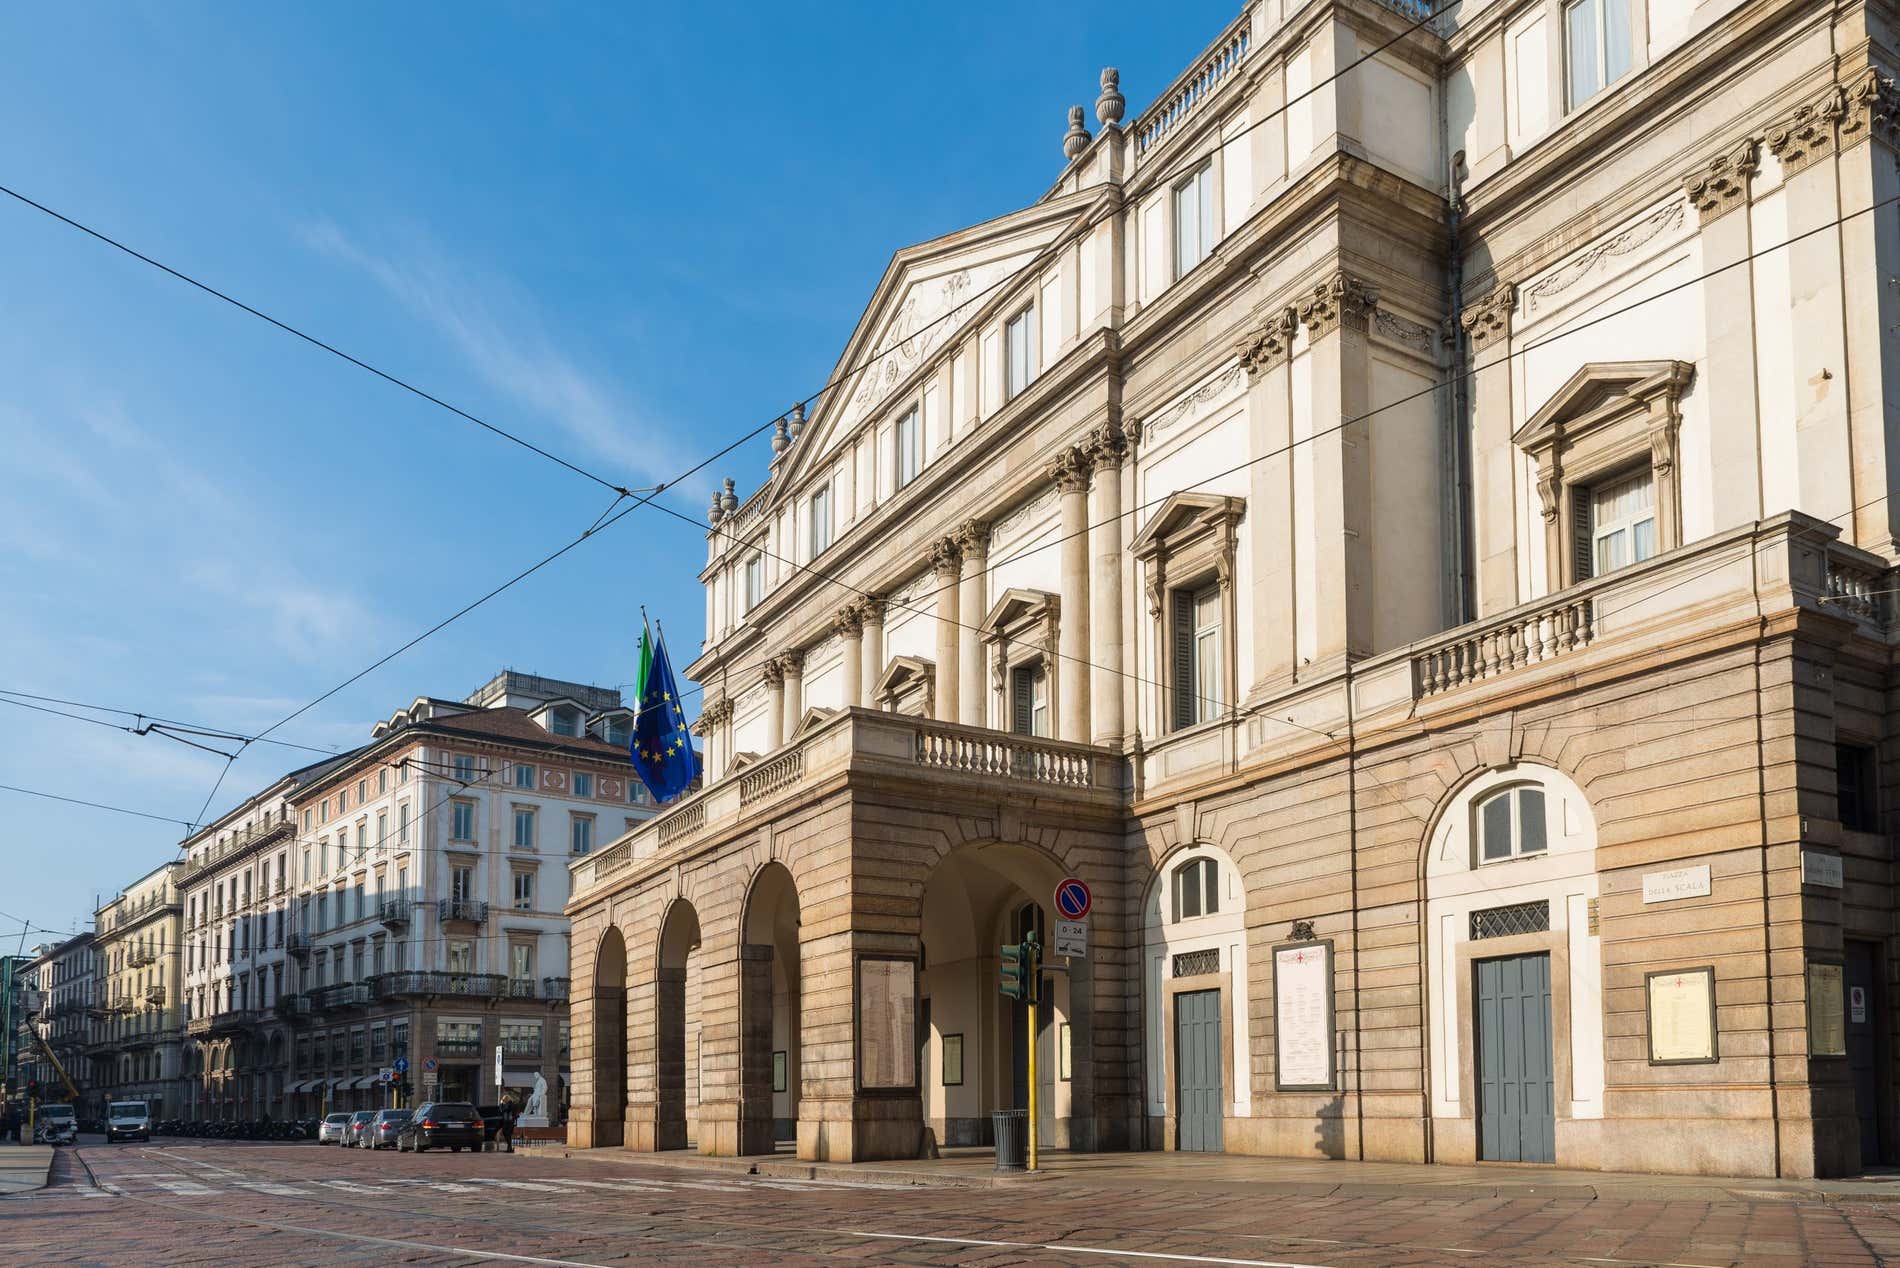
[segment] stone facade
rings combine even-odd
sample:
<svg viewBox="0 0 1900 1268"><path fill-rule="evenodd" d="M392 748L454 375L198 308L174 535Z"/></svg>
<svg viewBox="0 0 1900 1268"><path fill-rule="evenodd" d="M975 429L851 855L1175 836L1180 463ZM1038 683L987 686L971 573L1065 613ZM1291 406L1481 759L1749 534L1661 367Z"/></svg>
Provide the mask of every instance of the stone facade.
<svg viewBox="0 0 1900 1268"><path fill-rule="evenodd" d="M988 1112L1024 1102L1028 1046L1038 1051L1042 1139L1054 1145L1427 1161L1503 1160L1747 1175L1836 1175L1900 1155L1893 1072L1890 704L1896 547L1887 428L1895 243L1874 203L1898 196L1890 76L1869 8L1625 0L1629 44L1571 48L1556 0L1494 0L1425 26L1409 2L1256 0L1126 127L1117 79L1085 144L1072 117L1059 181L1028 209L898 253L844 352L837 389L785 430L757 493L716 499L705 569L708 639L688 675L709 685L706 790L574 867L575 1144L750 1154L793 1139L801 1158L888 1158L988 1139ZM1067 874L1094 888L1087 957L1053 966L1037 1028L998 992L997 947L1054 923L1052 889Z"/></svg>

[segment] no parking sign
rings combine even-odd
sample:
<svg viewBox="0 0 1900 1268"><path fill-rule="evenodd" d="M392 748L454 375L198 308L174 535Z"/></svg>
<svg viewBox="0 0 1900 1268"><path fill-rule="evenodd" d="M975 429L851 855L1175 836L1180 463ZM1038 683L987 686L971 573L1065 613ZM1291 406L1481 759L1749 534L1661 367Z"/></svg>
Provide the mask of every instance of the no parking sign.
<svg viewBox="0 0 1900 1268"><path fill-rule="evenodd" d="M1086 883L1077 877L1068 877L1061 881L1056 888L1054 898L1056 909L1063 919L1077 921L1086 918L1092 906L1092 894Z"/></svg>

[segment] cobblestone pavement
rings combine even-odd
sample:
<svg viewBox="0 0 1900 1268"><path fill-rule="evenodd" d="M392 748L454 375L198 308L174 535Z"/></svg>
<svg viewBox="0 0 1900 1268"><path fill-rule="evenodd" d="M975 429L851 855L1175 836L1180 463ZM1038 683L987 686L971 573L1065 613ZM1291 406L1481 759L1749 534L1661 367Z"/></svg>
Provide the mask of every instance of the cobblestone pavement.
<svg viewBox="0 0 1900 1268"><path fill-rule="evenodd" d="M46 1190L0 1200L0 1264L553 1264L835 1265L839 1264L1266 1265L1344 1268L1411 1265L1861 1265L1900 1261L1900 1204L1643 1201L1550 1197L1479 1198L1418 1191L1345 1197L1263 1193L1241 1184L1078 1184L1063 1179L992 1189L958 1189L714 1174L638 1161L483 1154L373 1154L330 1147L163 1140L151 1144L62 1148Z"/></svg>

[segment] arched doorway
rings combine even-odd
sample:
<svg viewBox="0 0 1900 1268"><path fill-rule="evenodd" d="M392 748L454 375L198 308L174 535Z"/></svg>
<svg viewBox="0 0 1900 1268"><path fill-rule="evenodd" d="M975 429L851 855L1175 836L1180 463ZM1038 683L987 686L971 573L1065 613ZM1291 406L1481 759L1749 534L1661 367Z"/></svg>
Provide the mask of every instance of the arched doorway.
<svg viewBox="0 0 1900 1268"><path fill-rule="evenodd" d="M691 903L682 899L672 902L662 926L656 975L655 1014L656 1055L655 1068L656 1113L654 1149L661 1150L688 1148L698 1140L700 1018L699 991L692 989L698 976L701 935L697 914Z"/></svg>
<svg viewBox="0 0 1900 1268"><path fill-rule="evenodd" d="M596 955L593 997L591 1001L592 1063L591 1145L598 1146L619 1146L625 1143L627 1056L626 1018L627 1002L627 958L624 938L617 927L609 927L603 936Z"/></svg>
<svg viewBox="0 0 1900 1268"><path fill-rule="evenodd" d="M796 1140L800 1091L800 909L793 877L781 863L767 863L755 877L747 898L741 954L741 1068L740 1153L774 1153L778 1142Z"/></svg>
<svg viewBox="0 0 1900 1268"><path fill-rule="evenodd" d="M961 847L944 858L925 885L921 920L923 963L918 986L918 1076L924 1121L942 1147L992 1144L991 1110L1027 1107L1029 1045L1036 1045L1040 1144L1045 1148L1091 1147L1094 1137L1092 1116L1074 1109L1090 1104L1089 1043L1089 970L1086 958L1067 962L1051 953L1049 901L1066 870L1050 856L1026 846L1000 843ZM1033 928L1045 945L1043 988L1034 1037L1029 1034L1027 1008L1000 993L1000 947L1019 940Z"/></svg>

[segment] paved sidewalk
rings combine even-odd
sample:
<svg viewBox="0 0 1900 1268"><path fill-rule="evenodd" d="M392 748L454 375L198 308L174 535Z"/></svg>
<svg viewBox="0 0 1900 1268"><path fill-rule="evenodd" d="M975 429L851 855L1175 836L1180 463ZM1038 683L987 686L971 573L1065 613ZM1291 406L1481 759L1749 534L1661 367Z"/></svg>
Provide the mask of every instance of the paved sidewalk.
<svg viewBox="0 0 1900 1268"><path fill-rule="evenodd" d="M17 1146L5 1145L0 1147L0 1197L39 1189L46 1185L55 1150L51 1146L37 1145Z"/></svg>
<svg viewBox="0 0 1900 1268"><path fill-rule="evenodd" d="M581 1160L684 1167L776 1177L973 1188L1038 1183L1103 1187L1235 1185L1268 1194L1320 1197L1558 1198L1592 1200L1709 1202L1750 1201L1900 1203L1900 1173L1825 1180L1788 1180L1568 1170L1542 1166L1414 1164L1291 1159L1153 1151L1114 1153L1045 1153L1037 1174L997 1175L991 1149L947 1149L939 1159L841 1164L803 1162L787 1151L771 1156L713 1158L682 1150L649 1155L614 1149L586 1150L537 1145L533 1153Z"/></svg>

